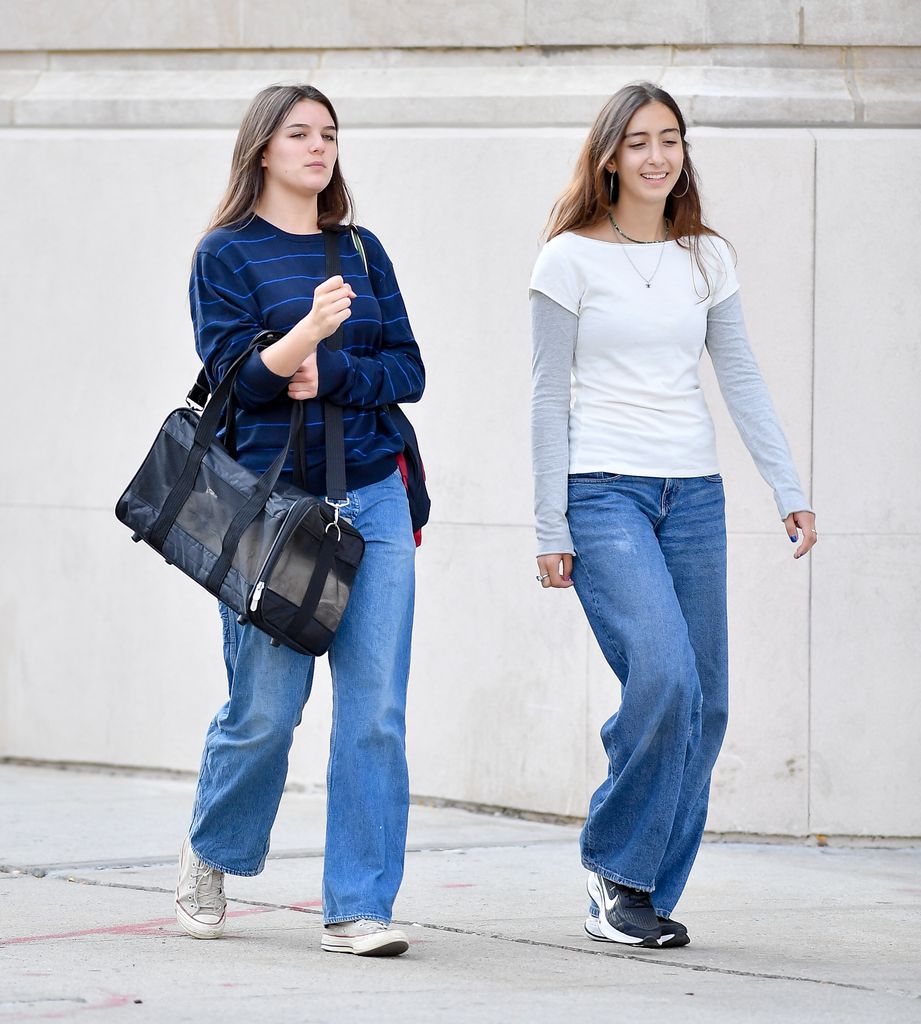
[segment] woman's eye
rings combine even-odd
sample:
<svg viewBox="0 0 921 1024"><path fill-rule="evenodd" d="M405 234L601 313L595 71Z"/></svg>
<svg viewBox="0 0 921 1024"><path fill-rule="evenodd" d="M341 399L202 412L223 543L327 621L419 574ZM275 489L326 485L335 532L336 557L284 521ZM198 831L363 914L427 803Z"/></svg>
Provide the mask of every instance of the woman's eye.
<svg viewBox="0 0 921 1024"><path fill-rule="evenodd" d="M641 148L646 144L643 143L635 143L630 145L630 148L636 149Z"/></svg>
<svg viewBox="0 0 921 1024"><path fill-rule="evenodd" d="M335 136L329 135L324 135L323 137L325 141L333 142L337 141L336 140Z"/></svg>

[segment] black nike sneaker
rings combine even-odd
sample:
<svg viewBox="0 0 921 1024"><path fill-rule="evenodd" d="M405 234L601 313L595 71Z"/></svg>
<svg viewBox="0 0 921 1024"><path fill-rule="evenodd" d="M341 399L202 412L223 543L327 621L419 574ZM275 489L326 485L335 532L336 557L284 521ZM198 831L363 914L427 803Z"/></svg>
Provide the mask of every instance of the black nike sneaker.
<svg viewBox="0 0 921 1024"><path fill-rule="evenodd" d="M671 919L658 916L657 919L662 933L658 942L660 948L671 948L683 946L689 944L690 940L687 929L683 924ZM599 918L590 913L586 917L584 924L584 929L587 935L596 941L612 941L602 932Z"/></svg>
<svg viewBox="0 0 921 1024"><path fill-rule="evenodd" d="M652 905L650 893L628 887L611 881L596 873L591 873L587 885L589 895L598 905L600 910L599 925L604 936L614 942L650 948L659 948L662 930Z"/></svg>

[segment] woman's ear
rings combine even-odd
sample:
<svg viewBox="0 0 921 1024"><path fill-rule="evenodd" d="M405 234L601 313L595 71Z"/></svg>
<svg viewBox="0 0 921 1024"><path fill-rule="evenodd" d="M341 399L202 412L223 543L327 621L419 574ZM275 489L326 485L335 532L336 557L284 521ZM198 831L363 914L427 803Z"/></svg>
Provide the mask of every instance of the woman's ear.
<svg viewBox="0 0 921 1024"><path fill-rule="evenodd" d="M616 160L612 159L605 165L605 169L612 175L616 172Z"/></svg>

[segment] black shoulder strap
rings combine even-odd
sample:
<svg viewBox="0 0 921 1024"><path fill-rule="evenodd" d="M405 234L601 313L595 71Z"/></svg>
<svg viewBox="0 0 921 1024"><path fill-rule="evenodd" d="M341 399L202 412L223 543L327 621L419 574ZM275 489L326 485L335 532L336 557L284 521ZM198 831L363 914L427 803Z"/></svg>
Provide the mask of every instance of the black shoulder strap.
<svg viewBox="0 0 921 1024"><path fill-rule="evenodd" d="M199 373L195 382L187 394L187 401L202 410L206 404L211 393L211 387L204 366Z"/></svg>
<svg viewBox="0 0 921 1024"><path fill-rule="evenodd" d="M344 432L342 407L325 400L323 404L325 427L326 466L326 487L327 497L334 502L345 502L347 498L347 483L345 463ZM325 229L324 238L326 262L326 279L341 273L341 263L339 247L339 233ZM334 334L325 340L326 347L333 352L341 349L343 338L343 328L341 324Z"/></svg>
<svg viewBox="0 0 921 1024"><path fill-rule="evenodd" d="M183 468L163 504L159 514L151 529L148 542L159 550L193 488L202 462L218 431L223 413L238 373L253 347L253 343L236 359L212 394L199 419L193 440ZM245 504L244 508L251 521L258 512L258 495L262 496L262 505L278 480L290 447L301 432L302 410L292 408L288 444L278 455L273 463L260 479L254 500ZM229 544L225 536L223 568L226 573L240 537L248 524L243 522L242 513L232 525L233 529ZM220 580L216 580L215 594L219 591Z"/></svg>
<svg viewBox="0 0 921 1024"><path fill-rule="evenodd" d="M223 445L233 458L237 458L236 445L236 404L234 390L232 387L228 392L224 411L223 424L224 428ZM188 403L203 410L209 399L212 389L206 372L203 367L186 397ZM262 330L251 341L246 351L246 356L254 349L261 349L275 342L283 336L279 331ZM304 487L302 482L297 485ZM298 465L296 460L295 471Z"/></svg>

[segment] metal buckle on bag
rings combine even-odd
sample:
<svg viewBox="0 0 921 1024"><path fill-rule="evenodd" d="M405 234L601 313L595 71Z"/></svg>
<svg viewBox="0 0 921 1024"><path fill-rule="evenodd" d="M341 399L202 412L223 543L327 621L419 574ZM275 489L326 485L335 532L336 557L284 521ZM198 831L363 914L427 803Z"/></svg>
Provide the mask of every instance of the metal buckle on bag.
<svg viewBox="0 0 921 1024"><path fill-rule="evenodd" d="M332 521L325 527L325 532L329 532L330 528L335 527L337 531L337 542L341 540L342 533L339 524L340 510L348 505L348 499L341 501L336 501L332 500L327 496L324 500L326 504L334 509L334 516Z"/></svg>

